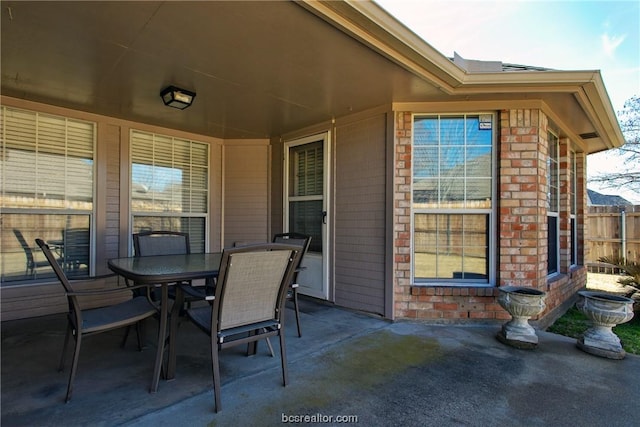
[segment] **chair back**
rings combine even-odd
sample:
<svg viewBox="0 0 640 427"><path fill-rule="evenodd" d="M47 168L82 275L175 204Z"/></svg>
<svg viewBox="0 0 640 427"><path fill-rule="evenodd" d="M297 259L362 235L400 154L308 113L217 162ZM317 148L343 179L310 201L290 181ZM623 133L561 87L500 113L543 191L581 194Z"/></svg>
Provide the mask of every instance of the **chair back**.
<svg viewBox="0 0 640 427"><path fill-rule="evenodd" d="M189 233L170 231L151 231L133 234L134 252L135 256L175 255L190 254Z"/></svg>
<svg viewBox="0 0 640 427"><path fill-rule="evenodd" d="M90 236L89 228L73 228L71 229L62 230L64 260L67 267L77 268L83 264L89 266Z"/></svg>
<svg viewBox="0 0 640 427"><path fill-rule="evenodd" d="M256 245L239 247L225 250L221 262L214 302L211 330L219 333L227 329L250 325L266 321L280 321L285 294L301 253L300 247L293 245L267 243Z"/></svg>
<svg viewBox="0 0 640 427"><path fill-rule="evenodd" d="M280 243L294 245L302 247L302 252L298 264L295 268L299 268L304 256L307 252L309 248L311 241L311 236L299 233L292 232L290 233L283 233L275 234L273 240L274 243Z"/></svg>
<svg viewBox="0 0 640 427"><path fill-rule="evenodd" d="M73 292L73 289L61 266L56 260L56 258L47 244L46 244L42 239L38 238L34 240L41 249L46 258L57 277L63 286L66 292Z"/></svg>
<svg viewBox="0 0 640 427"><path fill-rule="evenodd" d="M13 229L13 232L20 244L25 253L27 260L27 267L30 268L34 265L34 257L33 252L31 248L28 244L21 231L17 229Z"/></svg>

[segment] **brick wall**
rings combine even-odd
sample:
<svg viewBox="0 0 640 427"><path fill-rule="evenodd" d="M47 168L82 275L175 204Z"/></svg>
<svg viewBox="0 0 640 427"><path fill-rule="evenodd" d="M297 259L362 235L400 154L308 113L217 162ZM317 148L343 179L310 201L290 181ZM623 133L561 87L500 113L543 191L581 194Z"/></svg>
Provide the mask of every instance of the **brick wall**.
<svg viewBox="0 0 640 427"><path fill-rule="evenodd" d="M534 110L504 110L499 112L498 146L498 212L497 286L521 286L532 287L548 292L547 308L540 318L557 316L557 309L567 302L586 282L586 270L582 267L570 267L570 242L568 157L570 141L562 139L561 150L562 177L560 182L562 197L561 232L561 274L551 280L547 279L547 218L546 205L547 193L548 119L542 111ZM442 322L484 320L502 321L511 317L497 304L498 288L412 285L411 276L411 152L412 113L396 112L395 120L394 219L394 317L399 318L424 319ZM584 213L585 181L585 156L578 153L578 219ZM582 261L583 240L580 236L578 262ZM584 236L583 221L579 221L579 235Z"/></svg>
<svg viewBox="0 0 640 427"><path fill-rule="evenodd" d="M543 290L546 286L547 256L547 224L546 209L547 189L547 162L548 150L547 133L548 119L538 110L502 110L500 114L500 125L498 175L499 237L498 286L526 286Z"/></svg>

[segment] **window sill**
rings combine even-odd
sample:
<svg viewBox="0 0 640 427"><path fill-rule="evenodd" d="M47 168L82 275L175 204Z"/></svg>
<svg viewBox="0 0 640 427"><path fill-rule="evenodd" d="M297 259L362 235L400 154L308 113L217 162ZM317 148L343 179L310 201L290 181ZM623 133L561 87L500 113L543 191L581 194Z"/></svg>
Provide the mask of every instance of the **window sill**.
<svg viewBox="0 0 640 427"><path fill-rule="evenodd" d="M454 288L494 288L495 285L488 283L457 282L415 282L410 286L415 287L432 287L436 288L440 287L449 288L447 287Z"/></svg>

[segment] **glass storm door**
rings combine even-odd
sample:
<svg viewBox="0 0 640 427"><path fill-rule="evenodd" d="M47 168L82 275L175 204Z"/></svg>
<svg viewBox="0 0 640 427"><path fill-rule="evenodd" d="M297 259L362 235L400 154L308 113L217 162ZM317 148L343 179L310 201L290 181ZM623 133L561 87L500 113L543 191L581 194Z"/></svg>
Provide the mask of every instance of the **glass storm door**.
<svg viewBox="0 0 640 427"><path fill-rule="evenodd" d="M309 250L305 256L302 265L306 268L298 275L299 289L300 293L322 299L328 299L328 295L327 228L328 219L327 206L327 191L328 133L285 142L285 195L284 230L288 232L297 232L312 236Z"/></svg>

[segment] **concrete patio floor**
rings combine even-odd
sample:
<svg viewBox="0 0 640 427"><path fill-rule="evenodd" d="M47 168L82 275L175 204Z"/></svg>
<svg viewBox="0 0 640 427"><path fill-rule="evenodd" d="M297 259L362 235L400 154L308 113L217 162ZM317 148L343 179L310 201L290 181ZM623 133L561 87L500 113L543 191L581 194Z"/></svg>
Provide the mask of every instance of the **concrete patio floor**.
<svg viewBox="0 0 640 427"><path fill-rule="evenodd" d="M56 369L63 339L65 319L60 315L2 323L1 426L273 426L304 416L327 425L338 425L341 416L355 416L353 424L368 426L557 426L576 425L637 426L640 391L640 357L631 355L620 361L599 358L577 350L574 339L539 331L540 343L536 350L520 350L503 345L494 338L500 324L477 326L445 326L403 321L394 323L303 299L302 304L303 338L297 338L293 313L288 309L286 330L290 385L282 387L279 356L271 358L263 344L255 357L246 358L243 347L225 350L221 356L222 412L214 414L208 338L188 322L179 326L179 350L176 379L169 382L162 380L157 393L148 394L155 352L153 324L148 325L147 348L139 353L132 336L123 350L120 346L122 330L89 338L83 344L73 398L68 404L63 403L69 370L59 374Z"/></svg>

